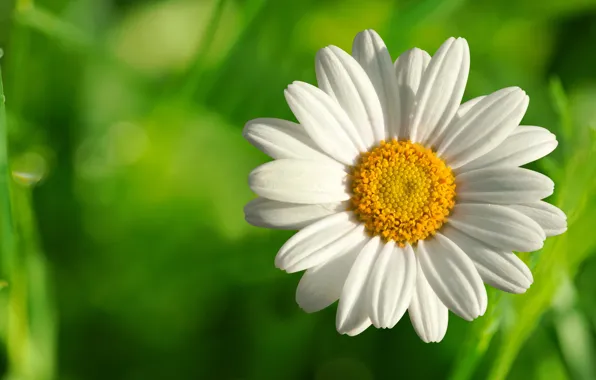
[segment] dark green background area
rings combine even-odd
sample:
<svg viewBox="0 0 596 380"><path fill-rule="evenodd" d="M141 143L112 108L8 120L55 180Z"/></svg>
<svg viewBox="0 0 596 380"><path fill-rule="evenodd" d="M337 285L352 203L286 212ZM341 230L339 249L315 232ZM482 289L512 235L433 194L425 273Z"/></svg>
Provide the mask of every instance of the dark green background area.
<svg viewBox="0 0 596 380"><path fill-rule="evenodd" d="M9 164L16 180L10 183L13 210L0 210L3 225L12 217L15 221L15 248L1 260L0 277L9 284L0 291L0 368L6 379L122 379L131 380L162 379L319 379L595 379L596 285L596 181L596 0L463 1L459 0L358 1L196 0L0 0L0 46L8 125ZM555 196L548 199L569 214L569 231L561 237L550 238L542 252L522 255L534 271L535 283L525 295L509 295L490 290L489 311L471 324L451 315L447 335L441 344L423 344L406 317L392 330L369 329L357 337L340 336L335 330L335 305L313 315L302 312L293 300L300 274L288 275L273 267L275 253L292 232L262 230L245 224L242 208L253 196L247 186L247 173L269 159L241 138L243 123L258 116L294 119L283 97L283 89L295 79L315 83L314 58L317 50L332 43L350 52L353 37L364 28L375 28L385 40L394 60L400 52L416 46L432 53L450 36L465 36L471 48L471 69L465 100L509 86L521 86L532 99L523 124L543 126L558 135L559 147L551 156L529 166L555 179Z"/></svg>

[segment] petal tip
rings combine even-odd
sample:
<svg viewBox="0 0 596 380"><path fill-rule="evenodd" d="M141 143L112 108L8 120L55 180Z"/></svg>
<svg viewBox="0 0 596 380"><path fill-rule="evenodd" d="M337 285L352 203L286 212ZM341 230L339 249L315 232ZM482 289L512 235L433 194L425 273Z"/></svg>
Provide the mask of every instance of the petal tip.
<svg viewBox="0 0 596 380"><path fill-rule="evenodd" d="M468 42L466 38L462 37L457 37L456 42L457 43L464 46L464 47L468 47Z"/></svg>
<svg viewBox="0 0 596 380"><path fill-rule="evenodd" d="M420 336L420 338L423 342L428 344L439 343L442 341L445 335L446 331L441 334L437 334Z"/></svg>
<svg viewBox="0 0 596 380"><path fill-rule="evenodd" d="M283 260L277 257L276 257L274 261L274 264L276 268L281 270L283 271L285 270L283 266Z"/></svg>
<svg viewBox="0 0 596 380"><path fill-rule="evenodd" d="M283 93L285 98L288 103L290 102L291 98L293 98L292 89L293 84L289 84L283 91Z"/></svg>
<svg viewBox="0 0 596 380"><path fill-rule="evenodd" d="M560 235L566 232L568 228L566 227L558 229L551 229L545 230L545 234L546 233L548 237L551 237Z"/></svg>
<svg viewBox="0 0 596 380"><path fill-rule="evenodd" d="M308 83L301 81L295 80L297 81L294 81L290 84L288 85L287 90L295 91L304 89L309 87L311 86L313 86Z"/></svg>
<svg viewBox="0 0 596 380"><path fill-rule="evenodd" d="M358 40L363 38L368 39L371 43L374 38L380 38L379 34L373 29L372 28L368 28L363 30L356 35L355 40Z"/></svg>
<svg viewBox="0 0 596 380"><path fill-rule="evenodd" d="M500 96L509 96L518 97L520 102L522 98L525 94L526 94L524 90L517 86L509 86L511 87L506 87L494 93L499 93L503 94Z"/></svg>
<svg viewBox="0 0 596 380"><path fill-rule="evenodd" d="M319 61L322 59L327 58L330 54L331 56L331 44L320 49L316 52L315 58Z"/></svg>
<svg viewBox="0 0 596 380"><path fill-rule="evenodd" d="M259 119L254 119L246 122L242 130L242 137L250 142L252 141L251 135L254 129L256 124L257 124Z"/></svg>

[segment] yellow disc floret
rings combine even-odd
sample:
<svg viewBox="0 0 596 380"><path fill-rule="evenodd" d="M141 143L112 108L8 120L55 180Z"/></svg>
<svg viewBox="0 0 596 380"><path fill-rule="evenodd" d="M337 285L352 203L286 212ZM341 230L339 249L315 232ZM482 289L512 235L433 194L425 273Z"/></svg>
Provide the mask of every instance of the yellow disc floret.
<svg viewBox="0 0 596 380"><path fill-rule="evenodd" d="M433 234L442 226L453 207L455 202L455 185L454 176L450 168L430 149L409 141L392 140L387 142L382 141L380 145L368 152L363 153L351 172L352 202L352 209L373 236L379 235L388 241L392 240L401 246L422 240Z"/></svg>

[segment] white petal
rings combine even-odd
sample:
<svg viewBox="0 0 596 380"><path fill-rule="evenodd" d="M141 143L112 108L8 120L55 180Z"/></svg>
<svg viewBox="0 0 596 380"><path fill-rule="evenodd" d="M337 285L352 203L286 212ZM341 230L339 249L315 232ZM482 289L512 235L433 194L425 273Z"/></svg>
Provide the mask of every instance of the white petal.
<svg viewBox="0 0 596 380"><path fill-rule="evenodd" d="M411 141L424 143L431 136L442 133L453 117L460 105L469 73L469 48L466 40L461 38L456 39L450 38L441 46L431 60L423 75L418 93L416 94L415 105L411 127Z"/></svg>
<svg viewBox="0 0 596 380"><path fill-rule="evenodd" d="M510 207L518 211L531 218L541 226L547 236L555 236L564 233L567 229L567 218L564 212L555 206L543 201L528 204L510 205Z"/></svg>
<svg viewBox="0 0 596 380"><path fill-rule="evenodd" d="M382 107L385 126L385 133L386 139L399 136L400 120L399 96L398 89L397 80L390 55L381 37L373 30L369 29L359 33L355 38L353 43L352 52L353 57L358 61L370 79L375 89Z"/></svg>
<svg viewBox="0 0 596 380"><path fill-rule="evenodd" d="M356 135L351 139L360 143L356 145L360 151L364 151L371 147L374 143L385 138L385 129L381 104L374 87L365 71L352 56L335 46L329 46L318 51L316 58L316 71L319 87L338 103L350 118L354 126Z"/></svg>
<svg viewBox="0 0 596 380"><path fill-rule="evenodd" d="M245 206L244 210L246 221L254 226L275 229L298 230L327 216L346 210L348 207L348 202L340 202L321 204L298 204L275 201L260 197L251 201Z"/></svg>
<svg viewBox="0 0 596 380"><path fill-rule="evenodd" d="M523 293L529 288L533 281L533 277L530 270L524 262L511 252L500 251L488 246L450 226L446 226L442 229L442 233L456 244L470 257L484 282L498 289L511 293Z"/></svg>
<svg viewBox="0 0 596 380"><path fill-rule="evenodd" d="M496 248L506 251L531 252L541 248L546 237L544 231L535 221L519 212L502 205L478 204L456 204L448 219L448 223L462 232Z"/></svg>
<svg viewBox="0 0 596 380"><path fill-rule="evenodd" d="M309 269L305 273L302 277L297 288L296 297L296 301L301 308L309 313L318 311L323 309L339 299L343 287L349 272L356 258L366 241L366 239L359 244L353 246L344 254L338 255L330 260Z"/></svg>
<svg viewBox="0 0 596 380"><path fill-rule="evenodd" d="M356 259L345 282L339 301L336 319L336 325L337 331L343 334L349 333L360 332L362 325L367 326L370 321L368 314L368 303L366 291L369 277L373 267L381 248L381 241L378 236L371 239L364 247Z"/></svg>
<svg viewBox="0 0 596 380"><path fill-rule="evenodd" d="M412 325L419 336L425 343L434 342L440 342L443 338L447 330L448 322L448 309L439 299L428 282L418 262L415 289L408 311Z"/></svg>
<svg viewBox="0 0 596 380"><path fill-rule="evenodd" d="M492 150L456 170L461 173L479 168L492 167L515 166L521 166L541 158L549 154L557 147L558 143L555 135L543 128L531 126L519 126L500 144Z"/></svg>
<svg viewBox="0 0 596 380"><path fill-rule="evenodd" d="M273 200L284 202L310 204L340 202L350 199L346 187L347 175L340 164L334 164L328 161L312 161L289 159L282 159L266 163L253 170L249 176L249 185L253 192L260 196Z"/></svg>
<svg viewBox="0 0 596 380"><path fill-rule="evenodd" d="M450 123L450 125L457 123L457 121L467 113L480 101L486 97L484 96L479 96L468 101L460 105L455 115ZM440 133L436 133L429 137L426 145L435 147L439 146L446 136L450 134L450 130L449 126Z"/></svg>
<svg viewBox="0 0 596 380"><path fill-rule="evenodd" d="M456 179L457 196L459 201L466 203L488 203L509 204L534 202L547 197L553 193L554 189L554 182L548 177L540 173L527 169L516 167L500 167L498 168L487 168L475 170L458 175Z"/></svg>
<svg viewBox="0 0 596 380"><path fill-rule="evenodd" d="M415 98L420 86L422 77L432 57L425 51L417 48L413 48L401 54L395 62L395 73L397 80L399 97L400 123L399 137L409 139L411 134L411 123L413 115Z"/></svg>
<svg viewBox="0 0 596 380"><path fill-rule="evenodd" d="M448 128L443 139L437 149L437 153L448 162L451 167L456 169L490 151L504 141L519 124L524 115L528 105L529 99L522 90L516 87L511 87L500 90L482 99L460 118L456 119Z"/></svg>
<svg viewBox="0 0 596 380"><path fill-rule="evenodd" d="M455 243L440 233L436 233L434 237L418 242L418 259L427 280L443 304L456 314L464 319L470 321L485 313L487 305L487 293L481 278L472 261Z"/></svg>
<svg viewBox="0 0 596 380"><path fill-rule="evenodd" d="M460 105L457 111L456 116L458 118L460 118L470 111L470 109L487 96L480 96L475 98L471 99L464 103Z"/></svg>
<svg viewBox="0 0 596 380"><path fill-rule="evenodd" d="M293 82L284 92L287 101L294 114L312 140L326 153L331 157L344 164L351 165L359 154L358 148L351 138L356 128L348 117L338 104L319 88L303 82Z"/></svg>
<svg viewBox="0 0 596 380"><path fill-rule="evenodd" d="M266 154L275 159L293 158L296 159L321 160L335 161L322 152L320 149L308 135L301 125L285 120L261 118L249 121L245 126L243 132L243 136L256 147Z"/></svg>
<svg viewBox="0 0 596 380"><path fill-rule="evenodd" d="M384 246L376 261L370 277L368 289L369 295L369 315L374 326L378 328L391 328L395 326L407 309L410 303L416 280L416 258L410 245L400 249L392 240Z"/></svg>
<svg viewBox="0 0 596 380"><path fill-rule="evenodd" d="M302 229L289 239L280 249L275 259L275 266L290 273L292 273L313 267L329 260L336 256L346 252L353 246L367 239L364 226L355 221L351 212L345 211L325 218Z"/></svg>
<svg viewBox="0 0 596 380"><path fill-rule="evenodd" d="M354 336L358 335L364 331L369 327L372 325L371 321L368 317L364 317L360 319L359 319L357 323L354 323L352 328L350 329L342 330L341 334L345 334L349 336Z"/></svg>

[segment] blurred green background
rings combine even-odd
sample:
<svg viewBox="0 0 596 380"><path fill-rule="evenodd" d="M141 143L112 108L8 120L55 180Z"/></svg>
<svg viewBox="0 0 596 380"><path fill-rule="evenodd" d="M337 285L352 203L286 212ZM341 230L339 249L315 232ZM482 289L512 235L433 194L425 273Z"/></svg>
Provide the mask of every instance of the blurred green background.
<svg viewBox="0 0 596 380"><path fill-rule="evenodd" d="M84 379L317 379L596 379L596 0L389 1L157 0L0 0L0 44L7 117L0 104L0 336L0 374L9 380ZM314 56L317 50L331 43L349 51L356 32L374 27L385 40L394 59L403 50L416 46L433 53L448 36L464 36L470 43L472 64L466 100L514 84L526 90L532 100L523 124L543 126L557 134L560 143L553 155L529 166L552 176L558 187L550 200L570 215L567 234L549 239L542 252L522 255L534 271L535 283L525 295L507 295L491 290L488 314L470 324L451 315L447 336L441 344L423 344L415 334L406 316L393 330L369 329L358 337L341 336L335 332L335 306L311 315L302 312L293 300L300 274L288 275L274 268L273 257L291 232L261 230L245 224L242 208L253 196L247 186L248 172L268 159L242 139L241 130L247 120L258 117L293 118L283 98L283 89L295 79L314 83Z"/></svg>

